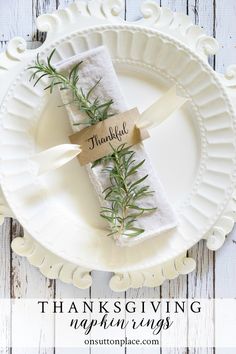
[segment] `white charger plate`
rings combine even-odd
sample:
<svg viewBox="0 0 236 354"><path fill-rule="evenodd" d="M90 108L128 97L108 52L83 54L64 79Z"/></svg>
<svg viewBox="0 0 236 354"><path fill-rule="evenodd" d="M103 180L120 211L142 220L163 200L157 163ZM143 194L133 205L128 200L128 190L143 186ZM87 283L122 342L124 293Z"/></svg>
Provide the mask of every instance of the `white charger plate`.
<svg viewBox="0 0 236 354"><path fill-rule="evenodd" d="M133 25L107 25L76 32L57 41L40 52L42 57L49 54L53 48L57 48L54 60L58 61L79 52L101 45L107 45L113 60L123 89L130 107L136 106L142 111L172 85L176 84L189 99L189 103L160 126L151 131L151 139L144 144L160 176L169 198L179 216L179 227L144 243L131 248L119 248L106 234L105 226L99 216L99 205L83 169L76 160L62 168L43 177L35 178L28 159L34 153L55 145L67 142L71 132L65 110L57 107L60 103L59 95L44 95L42 84L35 88L29 82L29 73L23 70L4 99L1 111L0 143L1 171L1 185L9 206L23 226L37 242L55 254L73 263L91 269L121 272L147 268L161 264L183 253L201 239L213 226L223 212L232 197L236 177L235 118L233 110L222 86L212 69L197 55L184 45L170 37L153 30Z"/></svg>

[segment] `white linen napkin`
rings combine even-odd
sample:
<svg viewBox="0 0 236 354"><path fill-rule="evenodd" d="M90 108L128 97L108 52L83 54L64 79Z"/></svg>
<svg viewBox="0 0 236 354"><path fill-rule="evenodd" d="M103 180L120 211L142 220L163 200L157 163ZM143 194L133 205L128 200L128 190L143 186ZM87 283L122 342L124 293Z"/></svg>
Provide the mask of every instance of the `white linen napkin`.
<svg viewBox="0 0 236 354"><path fill-rule="evenodd" d="M92 94L94 100L97 96L102 103L112 99L114 103L111 107L111 112L116 114L124 112L128 110L125 100L121 92L119 84L109 53L105 47L99 47L74 56L66 60L60 62L54 65L57 71L63 72L68 71L76 64L82 61L79 71L79 78L78 85L86 93L101 79L99 83ZM154 191L153 195L143 198L141 206L145 208L150 208L157 207L157 210L140 216L134 225L146 231L135 237L131 237L123 235L116 240L117 244L121 246L131 246L169 230L177 226L177 219L171 205L169 204L164 190L155 171L154 171L146 152L142 144L138 144L132 148L136 153L136 158L137 162L144 160L146 161L135 176L136 180L148 174L145 184L150 186L150 190ZM105 201L103 195L103 190L110 185L109 178L107 174L102 173L104 166L98 165L92 169L89 163L85 166L91 181L103 207L109 206L109 202ZM73 124L86 120L86 116L78 110L78 107L73 103L67 104L72 101L72 96L69 90L61 90L62 99L68 112L72 129L74 133L84 128L82 125L77 126Z"/></svg>

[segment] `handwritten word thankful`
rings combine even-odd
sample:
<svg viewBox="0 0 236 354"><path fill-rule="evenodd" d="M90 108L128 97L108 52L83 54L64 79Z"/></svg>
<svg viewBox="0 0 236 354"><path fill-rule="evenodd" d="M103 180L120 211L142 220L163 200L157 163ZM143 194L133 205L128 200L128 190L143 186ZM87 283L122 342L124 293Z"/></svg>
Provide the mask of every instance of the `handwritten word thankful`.
<svg viewBox="0 0 236 354"><path fill-rule="evenodd" d="M113 142L111 141L117 140L120 142L122 141L122 137L126 135L128 135L129 131L126 127L126 122L123 122L122 127L122 129L119 129L119 126L117 125L114 127L110 127L108 128L109 134L105 136L101 137L100 138L97 134L95 135L94 135L87 140L89 143L89 149L92 150L97 146L99 146L108 142Z"/></svg>

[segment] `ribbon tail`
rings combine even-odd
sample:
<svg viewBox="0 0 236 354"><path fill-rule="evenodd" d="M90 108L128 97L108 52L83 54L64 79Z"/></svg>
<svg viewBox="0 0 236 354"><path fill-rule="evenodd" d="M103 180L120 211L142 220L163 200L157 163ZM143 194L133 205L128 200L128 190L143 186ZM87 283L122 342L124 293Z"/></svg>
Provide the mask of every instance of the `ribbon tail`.
<svg viewBox="0 0 236 354"><path fill-rule="evenodd" d="M174 86L164 94L156 101L146 110L142 113L141 118L137 124L138 129L147 128L153 128L159 125L173 113L184 105L188 99L177 94L176 86Z"/></svg>
<svg viewBox="0 0 236 354"><path fill-rule="evenodd" d="M81 151L80 145L75 144L62 144L41 152L37 154L30 158L30 162L32 163L35 175L39 176L48 172L56 169L61 167L76 157Z"/></svg>

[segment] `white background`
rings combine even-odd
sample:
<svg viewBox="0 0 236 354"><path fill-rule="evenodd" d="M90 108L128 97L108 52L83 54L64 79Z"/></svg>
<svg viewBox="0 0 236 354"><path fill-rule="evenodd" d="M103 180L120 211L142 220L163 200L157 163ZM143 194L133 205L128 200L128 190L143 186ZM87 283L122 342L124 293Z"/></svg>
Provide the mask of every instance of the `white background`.
<svg viewBox="0 0 236 354"><path fill-rule="evenodd" d="M82 291L58 281L47 280L34 268L29 265L27 261L17 256L11 252L10 243L13 238L23 233L16 221L7 220L1 229L0 246L0 297L4 298L63 297L71 298L76 297L122 297L133 298L142 297L146 298L189 297L207 298L212 297L236 297L236 233L232 233L227 239L225 246L216 253L208 251L203 241L189 251L189 255L197 260L197 269L190 275L180 277L174 281L167 281L161 288L132 290L119 294L115 294L110 291L108 285L110 274L94 272L93 276L94 280L91 289ZM236 0L156 0L156 2L179 12L188 13L194 22L201 25L209 35L214 35L220 43L220 51L215 58L211 58L211 63L217 71L224 72L228 65L236 63ZM0 0L0 34L1 48L4 48L8 40L15 36L22 36L28 41L30 46L37 46L44 36L35 30L35 18L42 13L54 11L58 7L63 8L73 0ZM42 327L42 331L38 338L38 349L8 349L0 351L1 353L24 354L63 354L98 354L102 353L123 354L186 354L236 354L236 349L201 349L183 348L169 349L144 348L110 349L98 348L70 350L54 349L45 348L44 331ZM0 313L0 347L8 347L13 335L7 307L4 314ZM126 0L126 10L124 14L127 20L135 20L140 16L139 7L142 0ZM54 340L54 334L52 330L52 343ZM24 339L27 341L27 332Z"/></svg>

